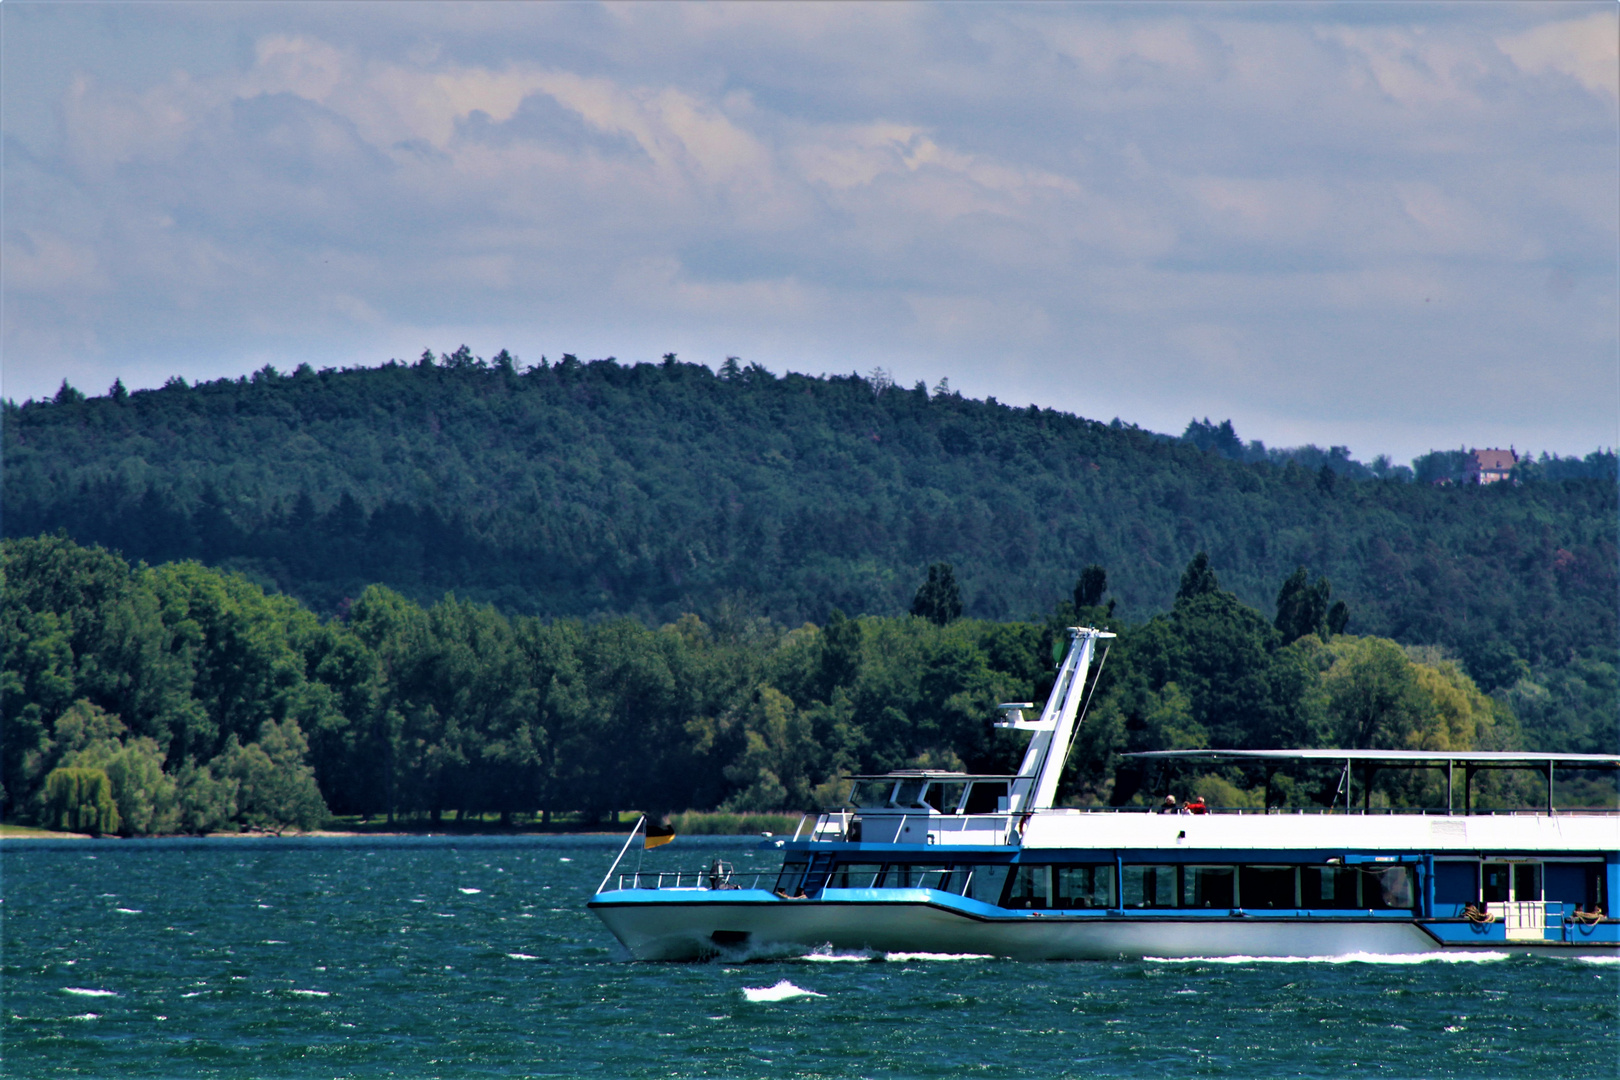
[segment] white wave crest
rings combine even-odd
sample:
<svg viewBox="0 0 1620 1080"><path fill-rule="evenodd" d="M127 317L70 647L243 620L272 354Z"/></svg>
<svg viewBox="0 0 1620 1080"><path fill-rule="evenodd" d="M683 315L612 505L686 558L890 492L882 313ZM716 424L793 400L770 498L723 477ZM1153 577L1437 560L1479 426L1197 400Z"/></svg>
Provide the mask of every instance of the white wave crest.
<svg viewBox="0 0 1620 1080"><path fill-rule="evenodd" d="M519 952L505 954L512 959L522 961L532 961L540 959L536 956Z"/></svg>
<svg viewBox="0 0 1620 1080"><path fill-rule="evenodd" d="M125 907L119 907L115 909L118 913L137 914L143 913L142 909L133 909Z"/></svg>
<svg viewBox="0 0 1620 1080"><path fill-rule="evenodd" d="M1620 964L1620 956L1580 956L1575 959L1585 963L1607 965Z"/></svg>
<svg viewBox="0 0 1620 1080"><path fill-rule="evenodd" d="M743 993L747 1001L754 1003L776 1002L807 997L825 997L826 995L799 987L785 979L770 987L743 987Z"/></svg>
<svg viewBox="0 0 1620 1080"><path fill-rule="evenodd" d="M68 1020L77 1021L86 1021L95 1020L100 1018L100 1014L89 1013L79 1014L67 1017Z"/></svg>
<svg viewBox="0 0 1620 1080"><path fill-rule="evenodd" d="M482 890L477 888L470 888L465 887L458 889L462 894L473 895L481 893Z"/></svg>
<svg viewBox="0 0 1620 1080"><path fill-rule="evenodd" d="M1427 963L1456 963L1487 962L1508 959L1510 954L1496 950L1464 953L1450 953L1380 954L1361 952L1338 955L1306 956L1250 956L1246 955L1195 957L1144 957L1145 962L1164 963L1240 964L1273 963L1316 963L1335 964L1358 963L1396 965Z"/></svg>
<svg viewBox="0 0 1620 1080"><path fill-rule="evenodd" d="M884 960L894 962L934 961L987 960L995 958L989 954L913 952L892 952L884 954Z"/></svg>
<svg viewBox="0 0 1620 1080"><path fill-rule="evenodd" d="M120 996L115 992L110 990L75 987L61 988L64 993L80 996L95 997L113 997Z"/></svg>
<svg viewBox="0 0 1620 1080"><path fill-rule="evenodd" d="M854 962L863 963L872 962L881 958L876 954L866 952L844 953L836 953L826 949L820 949L803 955L799 959L810 962L823 963L839 963Z"/></svg>
<svg viewBox="0 0 1620 1080"><path fill-rule="evenodd" d="M288 992L299 996L316 997L330 997L332 993L311 989L293 989Z"/></svg>

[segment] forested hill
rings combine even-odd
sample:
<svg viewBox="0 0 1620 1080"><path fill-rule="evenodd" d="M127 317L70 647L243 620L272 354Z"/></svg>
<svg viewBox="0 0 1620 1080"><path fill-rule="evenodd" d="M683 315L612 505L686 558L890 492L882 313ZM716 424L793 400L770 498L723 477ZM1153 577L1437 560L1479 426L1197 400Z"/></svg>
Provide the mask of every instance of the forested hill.
<svg viewBox="0 0 1620 1080"><path fill-rule="evenodd" d="M953 562L968 616L1004 620L1052 610L1087 564L1103 564L1118 618L1141 619L1168 607L1191 555L1204 549L1225 585L1252 606L1272 611L1278 586L1298 565L1330 579L1334 598L1348 602L1351 632L1459 649L1486 687L1519 660L1561 668L1583 657L1612 664L1617 647L1616 489L1612 479L1440 487L1243 461L1125 426L853 377L782 376L732 363L718 375L699 365L565 361L523 369L503 353L488 364L462 350L453 356L351 371L258 372L255 377L86 399L65 389L54 401L4 406L4 533L17 537L58 530L154 564L186 557L241 571L331 614L376 581L426 603L449 591L517 613L584 616L623 612L656 624L693 610L709 620L823 621L831 609L883 615L905 611L930 562Z"/></svg>

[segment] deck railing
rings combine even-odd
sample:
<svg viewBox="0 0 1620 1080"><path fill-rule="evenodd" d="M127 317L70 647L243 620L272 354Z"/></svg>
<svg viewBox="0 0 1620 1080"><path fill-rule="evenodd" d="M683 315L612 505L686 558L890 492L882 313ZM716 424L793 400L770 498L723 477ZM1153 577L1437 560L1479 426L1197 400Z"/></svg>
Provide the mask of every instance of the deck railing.
<svg viewBox="0 0 1620 1080"><path fill-rule="evenodd" d="M774 890L779 887L781 870L766 870L738 873L717 873L711 868L696 870L638 871L616 874L616 890L710 890L761 889ZM970 867L944 868L925 868L909 866L902 868L877 868L859 871L842 868L817 886L817 891L822 888L905 888L928 889L963 894L971 887L974 870ZM782 884L797 891L802 887L804 874L802 869L793 880Z"/></svg>
<svg viewBox="0 0 1620 1080"><path fill-rule="evenodd" d="M716 890L774 888L780 869L735 873L718 873L708 868L697 870L639 871L617 874L617 889L642 889L646 890L669 889L712 889Z"/></svg>

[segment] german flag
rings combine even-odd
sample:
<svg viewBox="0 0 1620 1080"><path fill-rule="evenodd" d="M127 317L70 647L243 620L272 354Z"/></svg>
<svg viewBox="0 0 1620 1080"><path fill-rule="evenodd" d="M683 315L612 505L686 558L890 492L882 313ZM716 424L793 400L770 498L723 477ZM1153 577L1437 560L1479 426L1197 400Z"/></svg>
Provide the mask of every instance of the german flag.
<svg viewBox="0 0 1620 1080"><path fill-rule="evenodd" d="M670 825L656 824L650 821L645 826L644 849L650 849L668 843L674 839L676 835L675 829Z"/></svg>

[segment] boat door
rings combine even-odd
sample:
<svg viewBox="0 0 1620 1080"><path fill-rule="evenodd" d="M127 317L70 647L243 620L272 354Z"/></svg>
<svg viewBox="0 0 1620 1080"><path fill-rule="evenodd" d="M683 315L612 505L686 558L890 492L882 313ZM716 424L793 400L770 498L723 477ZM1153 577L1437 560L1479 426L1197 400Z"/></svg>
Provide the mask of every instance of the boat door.
<svg viewBox="0 0 1620 1080"><path fill-rule="evenodd" d="M1488 912L1503 921L1507 940L1543 940L1545 936L1545 905L1543 895L1543 868L1540 862L1518 860L1483 863L1481 867L1481 898Z"/></svg>

